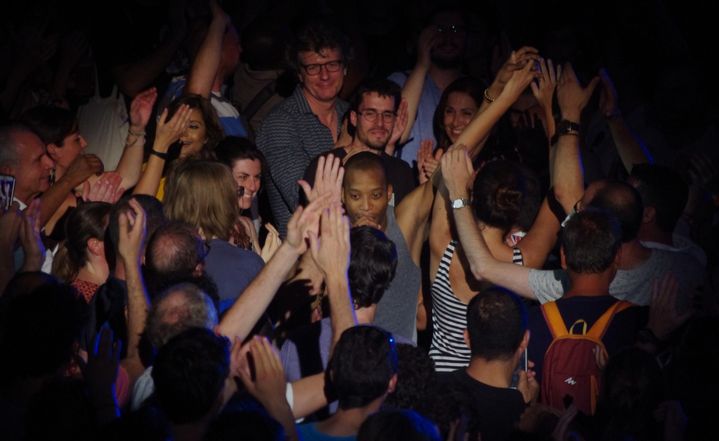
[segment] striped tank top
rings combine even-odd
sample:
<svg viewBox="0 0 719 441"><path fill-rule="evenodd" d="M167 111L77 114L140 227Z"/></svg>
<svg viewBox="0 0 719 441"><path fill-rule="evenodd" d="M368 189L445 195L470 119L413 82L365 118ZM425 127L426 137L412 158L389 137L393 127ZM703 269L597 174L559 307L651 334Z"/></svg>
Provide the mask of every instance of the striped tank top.
<svg viewBox="0 0 719 441"><path fill-rule="evenodd" d="M457 298L452 289L449 277L449 269L457 244L457 240L450 241L441 258L435 279L431 287L432 301L432 312L433 332L429 354L435 364L435 371L440 372L450 372L468 366L471 356L470 348L465 344L464 335L466 324L467 305ZM523 265L523 260L520 249L516 247L513 250L513 263Z"/></svg>

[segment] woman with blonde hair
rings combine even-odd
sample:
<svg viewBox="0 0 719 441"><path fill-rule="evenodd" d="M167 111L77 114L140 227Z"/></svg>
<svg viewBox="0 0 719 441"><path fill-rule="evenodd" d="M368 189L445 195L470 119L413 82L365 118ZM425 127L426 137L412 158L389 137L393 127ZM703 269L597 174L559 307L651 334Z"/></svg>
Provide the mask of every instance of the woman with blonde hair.
<svg viewBox="0 0 719 441"><path fill-rule="evenodd" d="M239 229L240 235L239 245L230 239L238 232L237 224L240 214L237 199L237 187L229 169L221 163L198 160L182 162L168 176L164 205L165 212L168 219L185 222L196 228L208 246L208 253L205 259L205 271L217 285L220 298L220 308L221 312L228 308L263 267L264 263L260 256L249 249L250 241L243 229Z"/></svg>

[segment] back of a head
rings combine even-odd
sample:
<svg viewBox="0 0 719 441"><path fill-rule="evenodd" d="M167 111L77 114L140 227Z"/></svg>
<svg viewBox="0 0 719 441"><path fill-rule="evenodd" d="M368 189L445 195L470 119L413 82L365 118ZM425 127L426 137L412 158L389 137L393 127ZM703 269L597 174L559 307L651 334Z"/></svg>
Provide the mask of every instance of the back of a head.
<svg viewBox="0 0 719 441"><path fill-rule="evenodd" d="M147 245L145 267L158 275L168 275L178 273L192 273L198 264L203 261L206 253L204 244L194 228L185 223L177 221L169 221L157 229L150 239Z"/></svg>
<svg viewBox="0 0 719 441"><path fill-rule="evenodd" d="M572 216L566 223L561 235L561 244L565 256L567 267L570 271L577 273L600 273L608 269L614 261L621 244L621 229L619 221L608 211L592 207L589 207Z"/></svg>
<svg viewBox="0 0 719 441"><path fill-rule="evenodd" d="M12 354L12 363L8 362L0 364L0 377L4 381L12 380L16 378L36 378L46 375L53 375L63 366L70 361L74 343L79 342L81 331L88 317L87 304L79 297L74 289L68 285L53 282L35 287L29 292L16 295L5 304L0 314L0 354Z"/></svg>
<svg viewBox="0 0 719 441"><path fill-rule="evenodd" d="M78 131L78 124L76 116L72 111L61 107L41 105L27 110L18 119L40 137L44 144L54 144L58 146L62 146L65 137Z"/></svg>
<svg viewBox="0 0 719 441"><path fill-rule="evenodd" d="M180 424L196 422L205 416L217 405L227 377L229 373L229 342L227 338L215 335L213 331L203 328L191 328L177 335L161 347L153 365L152 376L155 387L154 397L158 405L173 423Z"/></svg>
<svg viewBox="0 0 719 441"><path fill-rule="evenodd" d="M395 245L383 232L372 227L363 226L352 228L350 232L351 255L348 273L349 283L355 308L366 307L378 303L394 278L396 271L398 257Z"/></svg>
<svg viewBox="0 0 719 441"><path fill-rule="evenodd" d="M357 441L394 441L398 440L407 441L440 441L440 436L438 430L432 422L415 411L409 410L393 410L389 411L382 411L375 413L367 418L360 427L357 437Z"/></svg>
<svg viewBox="0 0 719 441"><path fill-rule="evenodd" d="M393 337L390 333L379 328L366 325L352 327L345 330L335 348L332 356L328 363L325 375L326 386L337 398L341 409L346 409L360 408L383 396L387 391L390 380L397 372L397 354Z"/></svg>
<svg viewBox="0 0 719 441"><path fill-rule="evenodd" d="M486 163L479 171L473 185L472 196L472 207L476 217L487 225L501 229L507 233L513 227L518 226L525 230L530 228L539 209L541 201L541 192L538 178L526 167L522 165L503 160L497 160Z"/></svg>
<svg viewBox="0 0 719 441"><path fill-rule="evenodd" d="M417 410L424 414L433 406L434 402L429 395L436 384L435 364L425 349L405 343L397 343L398 361L398 380L395 390L385 399L384 406Z"/></svg>
<svg viewBox="0 0 719 441"><path fill-rule="evenodd" d="M643 206L641 197L638 191L630 185L623 182L612 181L606 183L596 194L589 203L590 206L602 209L610 213L617 218L621 226L622 242L626 243L636 238L643 218Z"/></svg>
<svg viewBox="0 0 719 441"><path fill-rule="evenodd" d="M151 237L158 228L166 222L162 204L157 198L147 195L133 195L129 196L125 196L116 203L111 210L104 240L105 254L106 259L111 272L114 270L118 257L119 233L119 214L126 213L131 210L129 203L129 199L135 199L142 207L146 215L146 237Z"/></svg>
<svg viewBox="0 0 719 441"><path fill-rule="evenodd" d="M164 205L165 213L168 219L183 222L201 230L207 240L215 237L227 241L239 215L239 208L237 200L237 186L228 168L217 162L194 160L185 161L173 170L167 180Z"/></svg>
<svg viewBox="0 0 719 441"><path fill-rule="evenodd" d="M104 240L108 219L113 205L103 202L86 202L76 207L69 215L65 224L65 241L53 260L53 274L57 276L68 283L74 280L78 272L87 262L88 258L87 253L88 243L90 239Z"/></svg>
<svg viewBox="0 0 719 441"><path fill-rule="evenodd" d="M183 283L169 288L156 298L148 314L147 323L145 333L149 340L155 348L160 348L173 337L190 328L198 327L212 330L218 323L217 311L209 296L193 284Z"/></svg>
<svg viewBox="0 0 719 441"><path fill-rule="evenodd" d="M672 233L685 208L688 198L688 185L679 173L672 168L651 164L637 164L632 169L629 180L639 192L644 207L654 207L656 214L655 220L656 224L663 232Z"/></svg>
<svg viewBox="0 0 719 441"><path fill-rule="evenodd" d="M525 305L519 297L510 291L500 287L490 287L472 298L467 307L467 328L469 335L471 352L473 357L480 357L487 360L505 360L511 358L520 345L527 329L527 313Z"/></svg>

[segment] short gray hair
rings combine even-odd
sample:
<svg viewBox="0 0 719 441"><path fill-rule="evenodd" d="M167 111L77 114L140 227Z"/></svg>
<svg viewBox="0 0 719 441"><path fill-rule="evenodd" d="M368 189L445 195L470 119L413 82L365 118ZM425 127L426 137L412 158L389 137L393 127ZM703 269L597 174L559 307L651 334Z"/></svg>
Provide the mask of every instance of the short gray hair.
<svg viewBox="0 0 719 441"><path fill-rule="evenodd" d="M0 167L17 167L19 160L17 142L15 138L15 134L20 131L30 131L28 128L21 124L14 123L9 125L0 126Z"/></svg>
<svg viewBox="0 0 719 441"><path fill-rule="evenodd" d="M218 324L218 315L215 307L209 295L192 283L181 283L168 288L155 299L148 315L145 333L152 345L158 349L173 337L185 330L194 327L199 327L212 330ZM169 310L163 310L162 306L169 297L181 295L185 301L181 305ZM167 316L170 311L175 312L176 320L168 321Z"/></svg>

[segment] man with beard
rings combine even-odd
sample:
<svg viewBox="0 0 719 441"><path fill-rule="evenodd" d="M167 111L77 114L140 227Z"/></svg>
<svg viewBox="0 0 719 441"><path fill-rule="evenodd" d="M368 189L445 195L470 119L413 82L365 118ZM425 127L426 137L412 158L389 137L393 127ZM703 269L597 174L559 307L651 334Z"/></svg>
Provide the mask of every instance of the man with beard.
<svg viewBox="0 0 719 441"><path fill-rule="evenodd" d="M409 193L414 189L414 178L411 168L403 161L385 153L385 148L391 138L396 126L397 114L401 98L401 92L399 86L394 82L384 79L368 81L360 85L351 106L351 111L349 116L350 130L353 134L353 139L350 145L336 149L314 158L306 170L304 179L312 185L320 156L326 156L329 152L345 161L359 152L371 152L379 156L387 172L387 179L393 190L393 194L390 199L390 205L395 206Z"/></svg>
<svg viewBox="0 0 719 441"><path fill-rule="evenodd" d="M420 100L417 109L408 109L410 118L416 117L410 131L402 135L399 143L405 143L399 152L398 156L410 165L415 160L421 141L435 139L433 128L433 117L440 100L443 91L452 82L460 77L466 41L466 24L462 14L459 10L448 8L436 10L429 18L428 24L419 36L417 64L426 72L422 87ZM395 72L388 78L406 88L409 75L404 72Z"/></svg>

